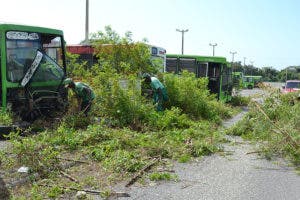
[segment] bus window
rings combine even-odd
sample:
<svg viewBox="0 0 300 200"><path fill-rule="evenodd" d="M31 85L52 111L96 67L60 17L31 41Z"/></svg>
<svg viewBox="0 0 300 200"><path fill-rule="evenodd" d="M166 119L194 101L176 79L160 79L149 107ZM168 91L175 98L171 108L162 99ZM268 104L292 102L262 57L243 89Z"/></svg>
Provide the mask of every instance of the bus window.
<svg viewBox="0 0 300 200"><path fill-rule="evenodd" d="M152 56L156 56L158 53L158 49L156 47L152 47L151 50L151 54Z"/></svg>
<svg viewBox="0 0 300 200"><path fill-rule="evenodd" d="M171 72L178 73L178 65L177 58L167 58L166 63L167 63L166 66L166 70L167 72Z"/></svg>
<svg viewBox="0 0 300 200"><path fill-rule="evenodd" d="M192 72L196 74L196 61L197 60L193 59L180 58L180 71L185 70L186 70L190 72Z"/></svg>

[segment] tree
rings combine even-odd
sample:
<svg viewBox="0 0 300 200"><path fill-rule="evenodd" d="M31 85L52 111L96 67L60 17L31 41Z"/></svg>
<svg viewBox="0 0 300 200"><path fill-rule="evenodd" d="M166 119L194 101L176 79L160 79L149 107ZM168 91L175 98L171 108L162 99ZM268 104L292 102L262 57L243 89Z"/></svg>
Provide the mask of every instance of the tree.
<svg viewBox="0 0 300 200"><path fill-rule="evenodd" d="M146 39L142 42L134 42L132 38L132 32L128 31L123 37L121 36L109 26L106 26L104 31L99 31L96 33L91 34L90 42L95 49L95 54L98 60L100 67L105 66L109 66L113 69L120 74L138 74L142 72L150 72L155 73L159 71L159 65L151 62L151 56L150 52L149 47L146 43Z"/></svg>

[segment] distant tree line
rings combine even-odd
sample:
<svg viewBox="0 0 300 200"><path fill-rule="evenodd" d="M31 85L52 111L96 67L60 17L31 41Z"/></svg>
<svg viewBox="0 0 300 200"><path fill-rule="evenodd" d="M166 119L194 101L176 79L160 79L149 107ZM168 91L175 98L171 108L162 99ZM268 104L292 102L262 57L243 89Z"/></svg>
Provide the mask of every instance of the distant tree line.
<svg viewBox="0 0 300 200"><path fill-rule="evenodd" d="M299 79L300 81L300 66L290 66L285 68L281 70L278 70L272 67L273 66L267 67L257 68L257 67L250 65L245 65L244 67L240 61L232 63L233 71L238 72L243 72L245 76L246 75L262 76L263 77L263 81L274 82L283 82L286 80Z"/></svg>

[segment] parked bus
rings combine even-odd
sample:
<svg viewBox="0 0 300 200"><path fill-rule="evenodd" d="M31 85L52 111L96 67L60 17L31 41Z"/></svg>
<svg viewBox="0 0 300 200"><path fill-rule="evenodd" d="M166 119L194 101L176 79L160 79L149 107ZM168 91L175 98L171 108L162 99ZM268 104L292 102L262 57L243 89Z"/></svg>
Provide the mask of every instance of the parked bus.
<svg viewBox="0 0 300 200"><path fill-rule="evenodd" d="M232 70L230 64L226 60L226 58L222 57L199 56L197 55L183 55L167 54L166 65L166 72L172 72L178 74L183 70L186 70L190 72L194 73L197 78L203 77L207 77L209 82L208 83L208 88L210 92L217 95L218 100L226 102L231 100L232 86Z"/></svg>
<svg viewBox="0 0 300 200"><path fill-rule="evenodd" d="M94 54L94 48L90 45L68 45L66 46L67 52L74 54L78 54L79 56L78 58L79 62L87 62L88 65L91 66L96 62L97 62L97 59Z"/></svg>
<svg viewBox="0 0 300 200"><path fill-rule="evenodd" d="M154 62L158 62L157 64L162 67L161 71L165 71L166 69L166 49L164 49L164 48L151 45L149 45L149 48L151 52L151 60Z"/></svg>
<svg viewBox="0 0 300 200"><path fill-rule="evenodd" d="M66 65L63 32L59 30L39 27L10 24L0 24L0 43L1 57L0 96L1 94L0 102L3 109L11 108L12 111L26 119L34 118L38 114L44 113L55 110L59 110L65 105L67 98L67 90L61 85L66 75Z"/></svg>
<svg viewBox="0 0 300 200"><path fill-rule="evenodd" d="M91 45L67 45L66 50L67 48L67 51L73 54L78 54L79 56L79 61L86 61L89 66L91 66L98 61L95 55L95 47ZM163 71L165 70L166 62L166 51L164 48L156 46L150 45L148 45L150 54L151 54L151 59L154 64L154 62L159 66L161 66L161 71ZM104 44L101 46L112 46L112 44Z"/></svg>
<svg viewBox="0 0 300 200"><path fill-rule="evenodd" d="M234 72L232 73L233 75L233 87L238 90L239 89L243 88L243 72Z"/></svg>
<svg viewBox="0 0 300 200"><path fill-rule="evenodd" d="M253 89L254 87L258 87L258 84L261 83L262 76L254 76L246 75L244 76L243 77L243 87L249 89Z"/></svg>

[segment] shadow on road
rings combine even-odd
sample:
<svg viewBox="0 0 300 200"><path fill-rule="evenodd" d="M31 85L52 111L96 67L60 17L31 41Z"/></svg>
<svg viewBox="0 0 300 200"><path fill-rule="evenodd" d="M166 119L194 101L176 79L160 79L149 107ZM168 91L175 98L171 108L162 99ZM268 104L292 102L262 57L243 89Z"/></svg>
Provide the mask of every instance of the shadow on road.
<svg viewBox="0 0 300 200"><path fill-rule="evenodd" d="M6 200L10 199L10 194L7 188L6 187L5 183L1 177L0 178L0 200Z"/></svg>

